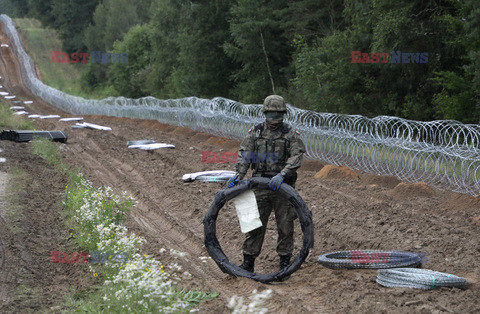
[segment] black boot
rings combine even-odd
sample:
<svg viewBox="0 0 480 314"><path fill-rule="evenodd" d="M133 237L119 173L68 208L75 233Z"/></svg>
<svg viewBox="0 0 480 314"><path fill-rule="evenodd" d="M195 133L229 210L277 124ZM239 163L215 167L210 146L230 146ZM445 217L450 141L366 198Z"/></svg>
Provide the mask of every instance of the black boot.
<svg viewBox="0 0 480 314"><path fill-rule="evenodd" d="M291 257L293 255L280 255L280 270L281 270L289 266Z"/></svg>
<svg viewBox="0 0 480 314"><path fill-rule="evenodd" d="M252 272L254 272L254 267L255 257L252 255L250 255L244 254L244 259L243 263L240 266L240 268L242 268L245 270Z"/></svg>

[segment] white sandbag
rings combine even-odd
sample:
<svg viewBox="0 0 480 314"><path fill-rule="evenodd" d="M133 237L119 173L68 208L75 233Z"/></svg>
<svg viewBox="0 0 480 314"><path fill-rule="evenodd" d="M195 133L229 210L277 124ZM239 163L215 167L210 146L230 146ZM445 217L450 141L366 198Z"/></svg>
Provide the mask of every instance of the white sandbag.
<svg viewBox="0 0 480 314"><path fill-rule="evenodd" d="M9 47L9 45L7 44L1 44L0 47Z"/></svg>
<svg viewBox="0 0 480 314"><path fill-rule="evenodd" d="M9 108L12 110L22 110L26 109L22 106L13 106Z"/></svg>
<svg viewBox="0 0 480 314"><path fill-rule="evenodd" d="M48 115L44 116L41 116L38 118L43 119L47 119L60 118L60 116L58 115Z"/></svg>
<svg viewBox="0 0 480 314"><path fill-rule="evenodd" d="M17 111L13 113L16 115L28 115L28 112L24 111Z"/></svg>
<svg viewBox="0 0 480 314"><path fill-rule="evenodd" d="M16 96L12 95L10 96L4 96L4 98L8 100L16 98Z"/></svg>
<svg viewBox="0 0 480 314"><path fill-rule="evenodd" d="M66 121L64 122L73 121L81 121L85 118L81 117L73 117L71 118L62 118L58 121Z"/></svg>
<svg viewBox="0 0 480 314"><path fill-rule="evenodd" d="M171 144L161 143L153 143L151 144L135 145L131 145L127 147L130 148L137 148L143 150L154 150L162 148L175 148L175 146Z"/></svg>
<svg viewBox="0 0 480 314"><path fill-rule="evenodd" d="M110 127L102 126L90 123L84 122L82 123L76 123L77 126L81 126L82 127L95 129L100 130L109 131L113 130Z"/></svg>
<svg viewBox="0 0 480 314"><path fill-rule="evenodd" d="M0 163L2 163L6 162L6 158L0 158Z"/></svg>
<svg viewBox="0 0 480 314"><path fill-rule="evenodd" d="M24 104L31 104L34 102L32 101L24 101Z"/></svg>
<svg viewBox="0 0 480 314"><path fill-rule="evenodd" d="M0 92L0 95L3 96L9 95L9 93L7 92Z"/></svg>
<svg viewBox="0 0 480 314"><path fill-rule="evenodd" d="M211 171L207 171L192 173L188 174L184 174L182 178L183 181L190 181L194 180L199 176L206 176L204 175L217 176L221 175L224 176L229 176L233 177L235 175L235 171L225 170L215 170Z"/></svg>
<svg viewBox="0 0 480 314"><path fill-rule="evenodd" d="M28 116L30 118L40 118L41 116L37 114L33 114Z"/></svg>
<svg viewBox="0 0 480 314"><path fill-rule="evenodd" d="M243 193L232 199L235 205L237 214L239 221L242 233L246 233L256 229L262 226L262 222L261 222L255 195L252 190L248 190Z"/></svg>

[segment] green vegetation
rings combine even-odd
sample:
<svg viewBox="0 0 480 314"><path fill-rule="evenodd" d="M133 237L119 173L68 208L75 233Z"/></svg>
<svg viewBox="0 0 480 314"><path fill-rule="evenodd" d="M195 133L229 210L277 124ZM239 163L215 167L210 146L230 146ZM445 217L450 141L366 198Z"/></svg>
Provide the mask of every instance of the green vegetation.
<svg viewBox="0 0 480 314"><path fill-rule="evenodd" d="M78 6L75 2L59 0L0 0L0 10L18 17L34 17L40 19L44 25L58 30L64 51L69 53L94 51L128 53L128 63L89 64L82 67L81 86L84 93L120 95L134 98L151 95L161 99L194 96L209 98L221 96L247 103L261 103L266 95L274 93L284 95L287 101L299 107L318 111L357 114L368 116L391 115L418 120L453 119L468 123L477 123L480 119L480 36L478 31L480 8L476 0L402 0L398 1L380 0L281 0L277 1L231 0L198 1L176 0L89 0ZM407 55L405 61L393 62L393 55L399 53L423 54L426 59L414 61ZM374 53L387 53L386 63L375 61ZM354 63L352 51L357 51L364 62Z"/></svg>
<svg viewBox="0 0 480 314"><path fill-rule="evenodd" d="M41 157L56 168L69 176L63 203L66 225L72 230L71 237L80 248L91 253L89 267L95 277L102 279L103 284L92 288L88 291L74 291L66 300L66 306L77 311L98 313L103 312L187 312L202 301L216 298L218 293L207 293L199 291L188 291L180 289L178 285L183 278L191 275L181 271L181 267L175 262L163 265L160 261L140 252L145 239L129 232L122 224L124 215L136 206L135 200L125 193L118 197L110 187L97 188L80 173L73 171L69 171L61 159L56 144L44 139L33 140L32 153ZM181 256L185 254L172 249L172 256ZM59 259L66 256L52 256L52 259Z"/></svg>
<svg viewBox="0 0 480 314"><path fill-rule="evenodd" d="M40 138L35 140L30 144L32 144L31 149L33 154L39 156L50 164L54 165L59 171L64 171L66 166L62 163L61 156L56 145L49 140L45 138Z"/></svg>
<svg viewBox="0 0 480 314"><path fill-rule="evenodd" d="M105 95L99 94L99 92L87 93L83 90L80 83L82 78L82 72L86 69L87 65L83 64L52 63L52 51L62 51L62 43L58 36L58 31L50 28L43 28L41 23L38 20L29 18L18 18L13 20L19 27L25 42L27 52L33 59L40 72L41 79L46 84L69 94L89 98L104 98Z"/></svg>
<svg viewBox="0 0 480 314"><path fill-rule="evenodd" d="M0 99L0 129L23 130L30 129L34 129L33 121L29 120L23 116L15 115L13 111L9 109L9 105L8 105Z"/></svg>

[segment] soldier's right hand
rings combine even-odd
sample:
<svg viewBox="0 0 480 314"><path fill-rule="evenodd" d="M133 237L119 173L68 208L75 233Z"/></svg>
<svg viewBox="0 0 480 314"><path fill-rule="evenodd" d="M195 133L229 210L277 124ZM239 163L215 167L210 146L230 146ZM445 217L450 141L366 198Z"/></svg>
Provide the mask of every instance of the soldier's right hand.
<svg viewBox="0 0 480 314"><path fill-rule="evenodd" d="M236 177L232 177L227 183L227 188L231 188L236 185L239 181L237 177L235 176Z"/></svg>

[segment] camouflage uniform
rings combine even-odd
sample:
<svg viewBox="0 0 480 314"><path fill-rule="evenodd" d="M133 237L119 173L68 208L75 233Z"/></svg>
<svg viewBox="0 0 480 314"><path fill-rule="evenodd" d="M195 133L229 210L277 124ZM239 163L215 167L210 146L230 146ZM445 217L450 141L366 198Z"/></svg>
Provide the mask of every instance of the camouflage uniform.
<svg viewBox="0 0 480 314"><path fill-rule="evenodd" d="M284 178L285 183L294 186L297 178L296 170L301 166L303 155L306 151L303 141L299 138L299 133L285 123L277 130L273 131L268 128L266 122L251 128L240 146L237 167L238 178L242 180L250 166L253 170L253 177L264 177L271 178L282 171L286 174ZM291 205L274 191L270 190L255 190L260 216L263 226L247 233L243 247L243 253L255 257L259 255L263 242L269 216L274 209L278 232L277 252L280 256L291 255L293 251L293 238L294 226L293 222L296 217L295 211Z"/></svg>

